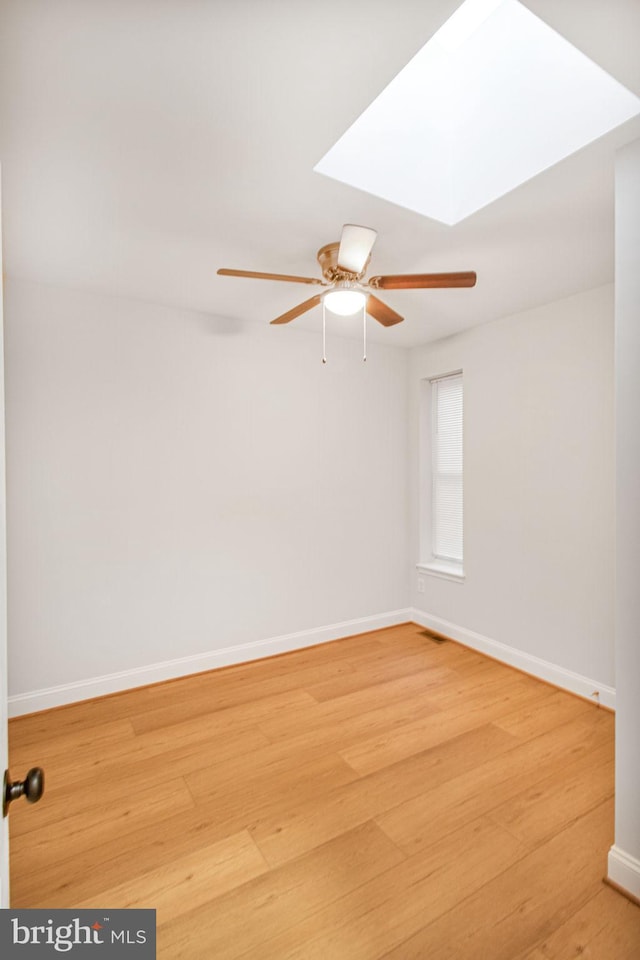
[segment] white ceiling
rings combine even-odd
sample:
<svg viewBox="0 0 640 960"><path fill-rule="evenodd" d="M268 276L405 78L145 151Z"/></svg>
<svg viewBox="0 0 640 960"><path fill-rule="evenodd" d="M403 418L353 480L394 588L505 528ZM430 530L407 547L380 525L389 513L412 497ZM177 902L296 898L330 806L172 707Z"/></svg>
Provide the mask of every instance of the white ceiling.
<svg viewBox="0 0 640 960"><path fill-rule="evenodd" d="M451 228L312 172L314 166L344 131L458 6L458 0L65 0L0 0L0 159L2 163L4 252L6 274L179 305L234 319L265 323L310 295L309 287L217 277L218 266L319 276L314 254L321 245L338 239L343 222L364 223L380 231L370 267L373 273L476 270L479 282L474 290L393 291L383 298L406 317L405 323L386 330L371 322L370 331L377 339L403 346L419 344L613 280L613 168L615 149L640 135L640 118L632 121ZM628 0L526 0L524 4L635 93L640 95L640 1ZM272 329L275 336L288 336L293 327L321 330L319 308L286 327Z"/></svg>

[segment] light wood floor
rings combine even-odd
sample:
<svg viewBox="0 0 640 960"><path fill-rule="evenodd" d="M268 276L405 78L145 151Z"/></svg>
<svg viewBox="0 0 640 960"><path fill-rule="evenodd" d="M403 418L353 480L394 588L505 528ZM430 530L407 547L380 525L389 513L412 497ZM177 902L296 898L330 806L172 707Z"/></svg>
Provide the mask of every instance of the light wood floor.
<svg viewBox="0 0 640 960"><path fill-rule="evenodd" d="M38 807L16 801L10 815L13 907L155 907L158 913L158 956L165 960L243 958L247 960L564 960L579 956L593 960L636 960L640 955L640 908L601 882L613 833L613 715L452 643L437 643L410 624L270 659L17 719L10 723L11 767L14 776L38 762L46 768L47 791Z"/></svg>

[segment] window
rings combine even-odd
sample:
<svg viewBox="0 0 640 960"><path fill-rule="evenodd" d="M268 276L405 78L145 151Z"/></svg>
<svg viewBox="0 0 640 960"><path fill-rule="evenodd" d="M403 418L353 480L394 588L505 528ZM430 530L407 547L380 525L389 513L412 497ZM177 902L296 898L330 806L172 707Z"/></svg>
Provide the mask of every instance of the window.
<svg viewBox="0 0 640 960"><path fill-rule="evenodd" d="M463 407L462 375L432 381L432 553L435 558L462 563L463 555Z"/></svg>
<svg viewBox="0 0 640 960"><path fill-rule="evenodd" d="M424 427L430 436L429 442L424 444L422 480L424 498L423 509L423 541L421 550L424 561L418 565L421 571L459 579L463 577L463 381L461 372L432 380L426 383L426 403Z"/></svg>

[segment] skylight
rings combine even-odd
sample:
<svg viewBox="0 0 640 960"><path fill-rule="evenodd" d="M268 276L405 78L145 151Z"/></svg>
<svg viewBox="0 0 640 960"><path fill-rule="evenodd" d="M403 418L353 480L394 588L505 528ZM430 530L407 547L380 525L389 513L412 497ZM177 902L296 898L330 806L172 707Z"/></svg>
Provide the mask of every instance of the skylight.
<svg viewBox="0 0 640 960"><path fill-rule="evenodd" d="M318 172L446 224L455 224L639 113L640 100L516 0L467 0L360 116L314 168Z"/></svg>

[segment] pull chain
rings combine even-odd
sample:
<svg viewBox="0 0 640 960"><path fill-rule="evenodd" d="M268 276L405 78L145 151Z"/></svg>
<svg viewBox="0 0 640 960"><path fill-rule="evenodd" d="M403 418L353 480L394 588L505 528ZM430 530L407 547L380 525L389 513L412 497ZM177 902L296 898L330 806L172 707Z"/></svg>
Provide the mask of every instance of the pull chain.
<svg viewBox="0 0 640 960"><path fill-rule="evenodd" d="M366 362L367 358L367 342L366 311L366 303L363 307L363 362Z"/></svg>
<svg viewBox="0 0 640 960"><path fill-rule="evenodd" d="M323 298L322 307L322 321L323 343L323 350L322 363L325 364L327 363L326 354L326 309L324 300Z"/></svg>

